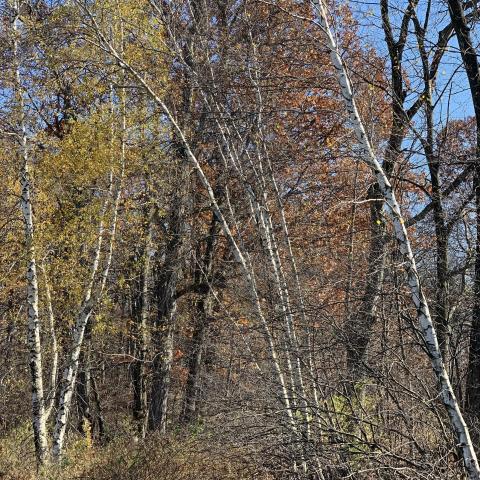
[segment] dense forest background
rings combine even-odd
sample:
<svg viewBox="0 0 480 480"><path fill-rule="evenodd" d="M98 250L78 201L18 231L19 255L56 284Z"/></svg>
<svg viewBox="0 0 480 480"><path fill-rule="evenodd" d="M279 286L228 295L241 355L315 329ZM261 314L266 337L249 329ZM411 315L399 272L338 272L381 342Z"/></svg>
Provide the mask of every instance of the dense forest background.
<svg viewBox="0 0 480 480"><path fill-rule="evenodd" d="M476 0L376 0L369 2L306 0L0 0L0 478L12 480L47 479L319 479L480 479L477 453L480 449L480 127L479 12Z"/></svg>

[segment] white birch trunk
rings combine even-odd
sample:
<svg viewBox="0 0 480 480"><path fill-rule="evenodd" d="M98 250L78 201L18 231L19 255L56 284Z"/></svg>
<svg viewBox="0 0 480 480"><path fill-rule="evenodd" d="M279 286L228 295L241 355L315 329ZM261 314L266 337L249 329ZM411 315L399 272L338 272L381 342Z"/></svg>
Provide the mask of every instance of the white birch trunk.
<svg viewBox="0 0 480 480"><path fill-rule="evenodd" d="M52 361L50 377L50 391L47 399L45 408L46 410L46 419L50 418L53 408L55 400L55 395L57 386L59 353L55 327L55 321L52 303L50 286L44 264L42 262L40 266L42 271L45 285L45 293L49 323L48 324L51 342L52 354Z"/></svg>
<svg viewBox="0 0 480 480"><path fill-rule="evenodd" d="M98 235L94 258L91 269L91 276L85 292L83 301L78 313L73 335L73 340L67 365L64 371L62 382L59 405L54 428L52 454L55 460L59 459L63 452L64 442L68 418L70 411L77 373L78 373L79 359L85 331L87 323L90 317L94 304L92 294L95 282L95 278L99 267L101 254L101 248L105 232L104 219L108 202L107 198L101 213L101 217L98 230Z"/></svg>
<svg viewBox="0 0 480 480"><path fill-rule="evenodd" d="M461 450L469 479L474 480L480 480L480 469L475 451L470 436L469 431L464 420L444 365L427 301L423 293L414 257L402 214L391 185L371 146L354 100L352 88L345 66L341 59L335 39L329 25L325 8L321 0L311 0L316 16L315 22L324 33L326 41L341 89L341 93L348 111L350 120L360 145L363 149L363 161L372 169L390 211L399 248L404 257L404 263L408 278L408 282L413 302L417 311L417 316L431 363L439 384L441 397L449 416L458 441L458 446Z"/></svg>
<svg viewBox="0 0 480 480"><path fill-rule="evenodd" d="M19 49L20 25L19 9L21 3L17 0L12 6L15 12L13 23L13 55L15 68L14 89L17 109L18 113L19 157L21 163L20 170L21 195L20 200L21 209L24 221L27 264L27 270L26 275L27 287L28 334L29 362L31 374L32 406L32 419L37 460L41 464L45 463L47 456L47 436L45 403L43 383L42 357L38 297L38 281L36 261L36 254L34 244L34 228L33 209L31 200L32 190L29 167L28 141L25 120L23 93L21 83Z"/></svg>

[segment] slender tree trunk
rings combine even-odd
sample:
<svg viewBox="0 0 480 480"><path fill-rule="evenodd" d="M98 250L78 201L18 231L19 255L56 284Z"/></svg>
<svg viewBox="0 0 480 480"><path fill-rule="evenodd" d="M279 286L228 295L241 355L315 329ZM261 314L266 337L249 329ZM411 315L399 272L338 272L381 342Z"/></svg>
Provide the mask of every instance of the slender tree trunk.
<svg viewBox="0 0 480 480"><path fill-rule="evenodd" d="M178 121L160 96L155 91L146 79L115 48L108 40L91 12L82 3L81 7L85 10L96 33L101 43L107 50L131 75L161 109L169 121L185 151L185 156L194 168L200 181L204 187L211 203L211 208L215 213L234 254L236 260L240 265L244 274L245 281L251 296L251 300L258 318L267 346L275 383L278 389L278 399L282 405L286 421L285 427L289 429L293 436L297 435L297 424L294 417L287 385L271 330L264 314L251 261L247 253L243 252L220 206L212 186L183 129ZM231 216L235 218L229 199L228 189L225 191L225 204Z"/></svg>
<svg viewBox="0 0 480 480"><path fill-rule="evenodd" d="M116 220L121 189L119 186L114 208L110 241L109 254L105 260L105 267L101 275L101 286L96 285L96 280L101 254L101 247L104 235L103 216L105 212L102 213L102 219L100 222L95 257L91 270L91 278L86 290L84 299L78 314L74 330L72 346L69 355L68 364L64 371L62 387L56 420L53 441L53 458L58 459L62 455L68 418L70 413L72 398L79 368L80 356L84 342L85 332L93 309L100 299L103 293L103 287L110 268L112 256L112 247L114 239Z"/></svg>
<svg viewBox="0 0 480 480"><path fill-rule="evenodd" d="M46 411L46 419L49 419L53 410L56 396L58 380L59 360L59 351L55 326L55 319L53 310L50 286L45 267L42 262L40 266L43 273L45 285L45 293L49 322L49 329L51 341L52 356L52 360L50 382L50 391L48 400L45 407Z"/></svg>
<svg viewBox="0 0 480 480"><path fill-rule="evenodd" d="M96 413L98 433L98 438L101 440L105 438L105 422L103 414L103 410L101 404L96 380L94 373L91 376L91 387L96 408Z"/></svg>
<svg viewBox="0 0 480 480"><path fill-rule="evenodd" d="M102 209L98 231L97 242L88 285L85 292L83 301L78 313L73 334L73 340L71 349L69 354L68 363L64 371L61 390L54 431L52 453L54 458L58 460L63 453L63 449L68 417L70 412L72 397L74 390L78 371L80 355L83 344L85 332L92 310L98 299L98 295L95 291L97 273L100 263L102 246L105 233L104 219L110 198L107 198ZM110 196L113 183L112 175L111 173L110 190L108 195Z"/></svg>
<svg viewBox="0 0 480 480"><path fill-rule="evenodd" d="M268 152L264 150L264 159L260 151L264 144L257 145L256 158L252 157L249 152L245 152L255 178L255 192L242 166L242 162L234 145L229 139L240 136L239 132L235 130L233 135L228 124L221 124L219 120L223 116L220 107L214 98L209 98L206 91L202 91L205 101L215 115L215 121L219 130L223 144L219 149L227 169L228 159L242 181L249 203L252 214L256 219L264 250L272 266L273 280L278 296L279 304L285 324L283 349L286 366L286 372L289 378L289 408L295 410L299 408L299 416L290 419L296 439L294 448L305 448L305 441L309 442L311 418L302 371L302 361L300 355L293 314L291 307L290 294L284 271L283 263L280 256L271 213L269 209L268 187L267 176L272 183L277 194L276 185L273 175L269 177L269 165ZM255 87L259 110L257 114L257 127L261 138L263 138L262 116L263 112L263 101L257 75L250 75L251 80ZM282 206L279 202L283 233L286 233L287 243L293 266L295 265L291 246L288 242L288 231ZM304 471L307 469L304 452L300 454ZM210 71L212 83L216 82L212 71ZM256 50L252 41L253 53L256 57ZM272 339L267 334L269 344ZM293 453L296 458L298 453Z"/></svg>
<svg viewBox="0 0 480 480"><path fill-rule="evenodd" d="M62 455L68 418L70 413L72 398L78 371L80 355L84 338L85 329L90 317L95 302L94 302L89 293L83 303L78 315L74 330L72 347L70 352L67 366L64 371L62 384L54 432L52 453L54 458L58 460L61 455Z"/></svg>
<svg viewBox="0 0 480 480"><path fill-rule="evenodd" d="M376 321L376 311L383 282L386 258L386 237L385 220L382 214L383 206L378 184L374 184L369 188L368 197L370 204L370 249L368 259L368 265L366 277L366 285L359 312L356 319L347 325L347 370L350 376L347 386L347 393L350 395L354 394L354 390L358 384L366 375L366 354L373 327Z"/></svg>
<svg viewBox="0 0 480 480"><path fill-rule="evenodd" d="M146 365L148 346L149 292L150 288L151 262L152 216L151 214L147 220L147 232L144 251L141 260L142 266L140 276L139 289L140 291L135 300L136 305L134 311L135 323L134 327L135 359L132 365L133 401L133 418L137 423L140 436L144 439L146 431L148 415L147 392L147 370Z"/></svg>
<svg viewBox="0 0 480 480"><path fill-rule="evenodd" d="M71 408L72 398L77 378L80 355L83 346L85 333L92 311L102 297L112 262L114 241L115 239L118 213L122 192L125 167L125 146L122 140L121 169L113 204L111 225L108 230L109 238L109 243L105 257L103 270L99 273L102 254L102 246L106 232L104 223L107 210L113 191L113 170L110 175L110 187L101 212L94 257L90 272L90 278L85 291L83 300L78 313L73 334L73 339L67 365L64 371L62 385L53 438L52 452L54 459L58 460L63 452L67 423Z"/></svg>
<svg viewBox="0 0 480 480"><path fill-rule="evenodd" d="M76 395L78 410L78 429L87 439L87 444L91 446L93 431L93 418L90 401L91 397L91 371L90 367L91 357L91 343L93 323L91 319L87 324L85 331L84 347L80 353L78 378L76 384Z"/></svg>
<svg viewBox="0 0 480 480"><path fill-rule="evenodd" d="M363 150L362 160L370 167L376 178L383 196L389 207L396 237L400 251L404 258L404 264L408 278L408 283L427 351L431 361L433 370L439 383L440 396L449 415L452 427L457 435L458 447L461 451L468 476L471 480L480 480L480 469L468 428L464 420L444 365L435 330L426 299L423 293L414 257L400 208L388 178L377 159L373 151L367 136L353 96L351 84L328 22L325 7L321 0L311 0L316 14L315 22L323 32L328 47L330 51L332 63L335 69L343 98L358 141Z"/></svg>
<svg viewBox="0 0 480 480"><path fill-rule="evenodd" d="M32 420L35 448L38 464L44 464L47 459L47 435L45 401L43 382L42 354L40 330L38 280L35 248L34 243L34 223L32 203L32 189L30 173L27 133L25 119L25 111L20 72L19 36L21 35L19 27L21 2L17 0L12 5L15 13L12 24L13 38L13 56L15 72L14 83L14 89L16 105L18 116L18 132L19 146L18 155L20 163L20 179L21 189L20 204L24 221L27 267L26 277L27 281L28 345L29 351L29 361L31 376L32 406Z"/></svg>
<svg viewBox="0 0 480 480"><path fill-rule="evenodd" d="M442 202L443 198L440 181L440 164L438 156L434 153L434 111L432 95L432 88L435 77L432 78L428 54L425 43L425 36L426 26L422 27L415 13L412 17L415 29L418 47L422 63L424 87L424 107L426 122L426 137L421 139L430 174L432 191L431 202L433 211L436 247L436 300L434 305L433 314L438 335L438 340L448 373L449 367L449 323L448 300L448 230Z"/></svg>
<svg viewBox="0 0 480 480"><path fill-rule="evenodd" d="M94 439L102 439L105 433L105 424L103 416L97 387L92 366L92 350L91 346L93 323L91 320L87 325L85 336L84 347L81 352L79 363L79 367L78 378L76 382L76 396L78 412L78 431L85 437L87 447L92 447Z"/></svg>
<svg viewBox="0 0 480 480"><path fill-rule="evenodd" d="M126 104L125 91L122 89L120 110L121 116L121 140L119 160L119 176L115 190L114 185L114 166L115 160L114 145L115 129L112 123L111 141L112 167L110 174L108 194L103 204L98 228L97 241L90 273L90 278L85 290L83 300L78 313L74 329L72 346L70 352L67 365L64 371L62 386L54 431L52 452L54 459L58 461L63 452L67 423L71 408L72 399L78 372L80 356L88 323L93 309L101 299L105 289L112 261L118 219L118 215L123 188L123 182L125 173L126 153ZM113 198L112 216L108 231L105 227L105 219L109 204ZM104 258L103 271L100 267L102 256L102 246L107 233L109 241ZM113 85L110 85L110 98L111 112L113 115Z"/></svg>

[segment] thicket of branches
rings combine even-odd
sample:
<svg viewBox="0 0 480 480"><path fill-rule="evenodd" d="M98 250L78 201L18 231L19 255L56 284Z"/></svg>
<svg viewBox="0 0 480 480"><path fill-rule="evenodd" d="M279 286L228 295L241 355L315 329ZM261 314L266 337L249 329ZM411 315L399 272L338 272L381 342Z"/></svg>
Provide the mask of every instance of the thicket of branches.
<svg viewBox="0 0 480 480"><path fill-rule="evenodd" d="M0 478L180 479L184 478L359 479L480 479L477 456L480 440L480 74L477 54L478 4L459 0L379 0L368 5L306 0L85 0L53 1L4 0L0 2L0 360Z"/></svg>

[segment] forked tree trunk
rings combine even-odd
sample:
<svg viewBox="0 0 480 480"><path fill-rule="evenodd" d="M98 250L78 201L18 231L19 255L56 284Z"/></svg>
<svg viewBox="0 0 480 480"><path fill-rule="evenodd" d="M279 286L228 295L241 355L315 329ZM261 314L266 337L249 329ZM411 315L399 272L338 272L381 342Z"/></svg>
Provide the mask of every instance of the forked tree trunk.
<svg viewBox="0 0 480 480"><path fill-rule="evenodd" d="M125 141L123 137L125 130L125 111L123 107L122 140L120 160L120 174L115 194L113 195L113 169L110 174L110 187L101 211L93 262L90 271L90 276L77 317L74 329L72 343L62 381L62 386L54 431L52 452L54 459L58 461L63 452L66 430L78 373L80 356L88 323L93 310L102 297L112 262L114 244L117 226L118 214L122 192L125 169ZM111 198L113 196L112 214L111 222L107 231L105 227L105 218ZM108 233L109 241L104 260L103 270L99 269L102 256L102 246L104 242L104 237Z"/></svg>

